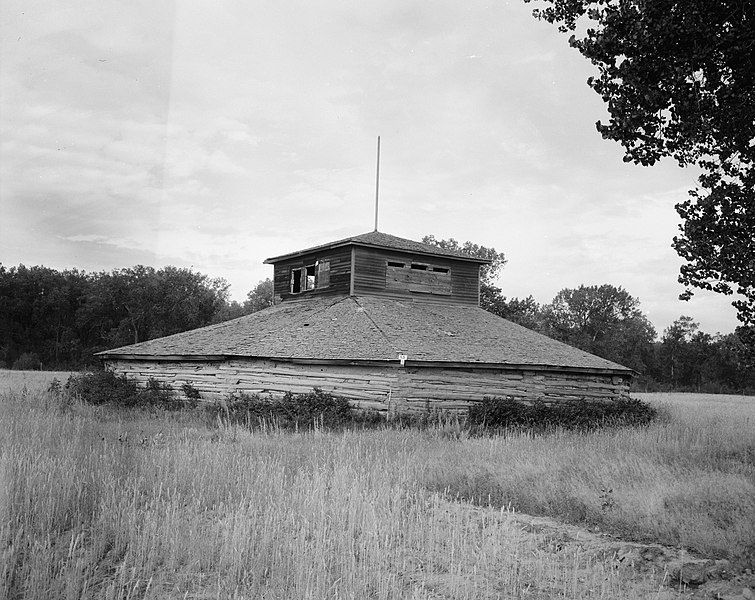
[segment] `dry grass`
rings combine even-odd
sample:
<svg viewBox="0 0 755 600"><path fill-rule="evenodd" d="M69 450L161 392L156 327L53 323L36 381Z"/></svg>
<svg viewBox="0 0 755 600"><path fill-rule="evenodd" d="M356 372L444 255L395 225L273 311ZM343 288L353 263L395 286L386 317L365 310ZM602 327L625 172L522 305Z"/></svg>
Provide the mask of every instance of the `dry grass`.
<svg viewBox="0 0 755 600"><path fill-rule="evenodd" d="M0 369L0 393L13 391L42 392L48 388L53 379L57 379L64 384L72 373L68 372L40 371L32 371L10 370Z"/></svg>
<svg viewBox="0 0 755 600"><path fill-rule="evenodd" d="M647 428L607 430L584 435L564 432L542 437L519 435L466 441L463 445L438 447L423 457L424 469L420 482L427 488L447 491L464 499L496 506L509 504L526 513L556 517L574 523L585 523L630 539L652 541L691 550L705 556L729 559L744 568L755 563L755 398L680 394L651 399L662 403L665 421Z"/></svg>
<svg viewBox="0 0 755 600"><path fill-rule="evenodd" d="M573 546L562 549L527 531L507 511L473 507L469 501L449 502L445 498L471 481L477 494L493 481L491 501L556 511L579 500L598 514L618 513L617 524L647 514L649 532L655 526L648 508L688 492L711 503L719 502L715 487L728 477L752 496L752 462L721 470L725 461L712 448L743 448L743 441L730 436L717 446L712 441L726 426L704 433L682 420L645 431L540 438L450 439L438 432L381 431L307 434L253 433L237 428L209 429L190 413L171 415L76 405L60 407L25 379L26 391L8 391L2 378L0 436L0 598L667 598L671 592L658 592L656 573L639 576L613 559ZM720 534L730 536L718 546L736 547L738 531L749 532L753 522L744 520ZM601 508L598 489L613 485L613 507ZM729 508L746 509L745 498L729 493ZM688 506L699 518L710 511L702 501ZM708 456L705 468L697 470L696 460Z"/></svg>

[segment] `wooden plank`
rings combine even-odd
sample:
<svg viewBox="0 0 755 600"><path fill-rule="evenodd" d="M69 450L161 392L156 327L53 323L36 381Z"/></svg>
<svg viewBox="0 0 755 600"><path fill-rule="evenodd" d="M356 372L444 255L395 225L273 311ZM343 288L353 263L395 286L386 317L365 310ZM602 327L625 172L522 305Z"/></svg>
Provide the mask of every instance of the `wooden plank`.
<svg viewBox="0 0 755 600"><path fill-rule="evenodd" d="M487 396L512 397L527 401L539 399L550 404L565 399L609 400L627 395L628 384L615 384L611 374L581 377L568 373L550 373L537 370L479 369L472 368L462 369L415 367L409 369L383 368L378 366L338 364L334 365L294 363L271 360L252 360L234 359L223 363L182 361L160 364L147 361L125 360L112 363L118 370L144 383L151 377L166 383L178 390L183 383L192 383L204 396L221 397L233 392L260 393L280 396L287 392L308 393L315 387L347 397L352 401L375 403L381 406L390 404L390 410L441 408L452 410L463 410Z"/></svg>

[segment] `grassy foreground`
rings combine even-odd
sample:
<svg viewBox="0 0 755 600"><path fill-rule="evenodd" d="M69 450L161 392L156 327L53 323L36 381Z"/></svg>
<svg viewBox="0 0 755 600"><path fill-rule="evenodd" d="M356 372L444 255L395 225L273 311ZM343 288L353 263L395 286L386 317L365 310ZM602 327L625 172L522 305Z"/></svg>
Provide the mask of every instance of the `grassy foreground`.
<svg viewBox="0 0 755 600"><path fill-rule="evenodd" d="M45 374L0 374L0 598L669 598L657 591L663 573L648 573L644 584L612 557L578 551L558 552L518 525L507 509L546 515L616 533L628 538L650 540L733 561L736 569L751 565L755 551L755 404L748 398L684 395L663 397L668 415L664 422L642 429L534 437L522 434L491 438L453 438L442 431L378 431L296 434L210 427L195 413L167 413L60 404L45 393Z"/></svg>

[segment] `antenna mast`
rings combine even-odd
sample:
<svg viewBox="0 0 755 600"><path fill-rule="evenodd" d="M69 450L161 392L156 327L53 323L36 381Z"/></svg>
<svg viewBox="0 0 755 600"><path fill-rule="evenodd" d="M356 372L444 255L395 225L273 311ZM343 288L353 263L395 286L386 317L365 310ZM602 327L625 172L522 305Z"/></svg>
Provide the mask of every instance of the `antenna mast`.
<svg viewBox="0 0 755 600"><path fill-rule="evenodd" d="M375 205L375 220L374 231L377 232L378 230L378 210L379 188L380 157L380 135L377 138L377 157L376 180Z"/></svg>

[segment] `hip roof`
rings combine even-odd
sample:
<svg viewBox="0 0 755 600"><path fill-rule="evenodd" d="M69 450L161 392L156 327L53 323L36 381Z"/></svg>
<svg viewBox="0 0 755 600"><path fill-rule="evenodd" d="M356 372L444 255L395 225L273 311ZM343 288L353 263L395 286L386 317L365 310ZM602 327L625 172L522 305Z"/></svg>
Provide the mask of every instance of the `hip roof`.
<svg viewBox="0 0 755 600"><path fill-rule="evenodd" d="M100 358L150 359L247 357L305 361L398 362L401 353L412 366L426 363L461 366L531 367L631 373L630 369L562 343L492 314L476 306L452 305L375 296L333 296L295 301L286 301L264 310L230 321L99 353Z"/></svg>
<svg viewBox="0 0 755 600"><path fill-rule="evenodd" d="M450 257L482 264L490 264L490 260L472 256L461 251L445 249L440 247L411 240L380 232L375 231L358 235L321 245L266 259L264 263L271 264L317 251L349 245L353 245L401 251L427 255Z"/></svg>

